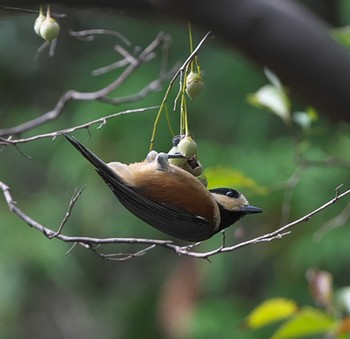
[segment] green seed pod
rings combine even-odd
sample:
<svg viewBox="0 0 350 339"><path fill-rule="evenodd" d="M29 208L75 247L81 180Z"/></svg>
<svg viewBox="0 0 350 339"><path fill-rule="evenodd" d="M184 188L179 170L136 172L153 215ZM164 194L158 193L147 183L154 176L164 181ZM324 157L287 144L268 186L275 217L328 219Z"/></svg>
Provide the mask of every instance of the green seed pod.
<svg viewBox="0 0 350 339"><path fill-rule="evenodd" d="M177 166L182 168L185 163L186 163L187 159L185 158L169 158L168 161L171 165ZM180 155L181 153L179 151L177 146L174 146L169 150L168 154L175 155Z"/></svg>
<svg viewBox="0 0 350 339"><path fill-rule="evenodd" d="M187 75L186 80L186 92L191 99L192 99L197 96L202 92L204 85L204 83L202 77L198 74L194 72L191 72Z"/></svg>
<svg viewBox="0 0 350 339"><path fill-rule="evenodd" d="M197 148L197 144L193 138L189 135L187 135L182 139L181 139L177 146L180 153L186 157L187 158L192 158L195 154L196 156Z"/></svg>
<svg viewBox="0 0 350 339"><path fill-rule="evenodd" d="M42 25L45 20L45 15L44 15L42 6L40 6L40 10L39 15L36 19L34 25L34 30L37 35L41 37L40 30Z"/></svg>
<svg viewBox="0 0 350 339"><path fill-rule="evenodd" d="M55 19L51 18L49 8L48 8L46 17L42 24L40 28L40 34L43 39L49 42L55 40L58 36L60 30L60 26L59 25L56 21Z"/></svg>

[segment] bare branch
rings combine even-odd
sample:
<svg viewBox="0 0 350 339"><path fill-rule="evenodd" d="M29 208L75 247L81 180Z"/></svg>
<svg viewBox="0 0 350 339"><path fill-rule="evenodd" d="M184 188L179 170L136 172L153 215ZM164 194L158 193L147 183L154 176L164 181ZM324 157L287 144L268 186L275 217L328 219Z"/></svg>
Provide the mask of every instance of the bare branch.
<svg viewBox="0 0 350 339"><path fill-rule="evenodd" d="M53 109L34 119L11 128L0 129L0 137L5 137L13 135L17 135L37 127L55 119L59 116L67 103L72 100L84 101L93 100L100 100L104 98L123 84L135 71L140 65L149 61L155 57L155 51L161 44L168 44L169 40L168 36L163 33L159 33L156 37L138 56L134 57L125 50L120 47L117 49L128 61L128 65L118 78L100 90L93 92L82 92L74 90L69 90L64 94L60 98ZM134 100L138 100L138 96L132 96L127 99L125 98L120 102L133 102ZM110 101L106 100L106 102L114 104L113 100ZM114 103L118 104L117 99Z"/></svg>
<svg viewBox="0 0 350 339"><path fill-rule="evenodd" d="M112 98L108 97L104 97L99 101L110 103L114 105L121 104L129 102L135 102L140 100L144 98L151 93L159 91L163 86L165 82L169 79L169 77L173 75L175 71L178 67L176 64L175 67L171 70L165 74L161 74L159 78L151 82L142 89L137 93L135 94L122 97Z"/></svg>
<svg viewBox="0 0 350 339"><path fill-rule="evenodd" d="M98 128L101 128L101 126L105 125L107 120L120 116L129 114L146 112L152 110L158 109L159 106L153 106L149 107L145 107L136 109L132 109L119 112L90 121L84 124L79 125L62 130L57 131L49 133L42 134L31 137L19 139L12 139L12 137L6 138L0 138L0 145L14 145L22 143L27 143L35 140L47 138L55 139L58 136L65 133L70 133L79 130L83 129L87 129L95 124L99 124Z"/></svg>
<svg viewBox="0 0 350 339"><path fill-rule="evenodd" d="M96 34L97 35L109 35L117 37L119 39L128 46L131 46L131 42L123 35L120 33L116 31L104 29L88 29L90 30L74 31L70 31L70 34L75 37L81 39L81 40L90 41L94 40Z"/></svg>
<svg viewBox="0 0 350 339"><path fill-rule="evenodd" d="M0 6L0 9L3 10L18 12L35 14L39 14L39 10L35 10L23 8L6 6ZM51 12L51 16L57 18L63 18L67 16L67 15L63 13Z"/></svg>
<svg viewBox="0 0 350 339"><path fill-rule="evenodd" d="M94 76L98 76L104 74L105 74L119 68L124 67L128 64L128 60L124 59L123 59L121 60L120 60L111 64L100 68L92 71L92 75Z"/></svg>
<svg viewBox="0 0 350 339"><path fill-rule="evenodd" d="M80 192L72 198L68 211L65 216L58 231L54 231L44 226L32 219L18 208L10 193L10 188L2 182L0 182L0 189L2 190L9 209L30 226L44 234L49 239L55 238L68 243L73 243L73 247L78 244L92 251L101 258L108 260L124 261L128 259L134 258L145 254L157 247L162 247L177 254L189 256L197 258L207 259L212 256L222 253L232 252L246 246L264 242L268 242L280 239L290 234L292 228L301 223L306 222L313 216L319 213L346 196L350 194L350 189L341 194L337 187L335 197L316 209L302 217L290 223L279 228L273 232L230 246L225 246L225 237L223 234L222 245L216 249L206 252L194 252L192 249L200 245L200 243L192 244L185 246L180 246L169 240L142 239L136 238L96 238L77 236L67 236L61 233L63 225L66 223L72 208ZM106 244L118 244L141 245L148 245L140 250L130 253L119 252L108 254L100 252L99 249Z"/></svg>
<svg viewBox="0 0 350 339"><path fill-rule="evenodd" d="M54 234L55 238L69 243L76 243L81 245L86 248L92 249L92 248L96 249L96 245L111 244L136 244L143 245L141 244L152 245L158 245L162 246L168 243L172 243L172 241L162 240L143 239L133 238L104 238L78 237L72 237L64 235L60 233L59 234L51 229L42 225L25 214L22 210L18 208L16 203L12 197L9 186L4 183L0 181L0 188L3 192L6 202L10 210L31 227L42 233L50 240Z"/></svg>

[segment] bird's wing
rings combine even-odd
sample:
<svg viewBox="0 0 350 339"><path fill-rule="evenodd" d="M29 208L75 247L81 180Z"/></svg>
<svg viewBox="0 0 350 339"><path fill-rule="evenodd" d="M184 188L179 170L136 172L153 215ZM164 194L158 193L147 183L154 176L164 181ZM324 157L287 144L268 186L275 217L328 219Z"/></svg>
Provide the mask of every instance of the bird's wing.
<svg viewBox="0 0 350 339"><path fill-rule="evenodd" d="M210 238L214 233L212 228L207 220L201 217L189 213L184 210L171 206L168 204L155 202L145 197L121 183L108 173L97 170L98 172L111 189L120 202L130 211L136 216L150 225L169 235L183 240L192 241L201 241Z"/></svg>
<svg viewBox="0 0 350 339"><path fill-rule="evenodd" d="M98 173L107 184L121 203L130 211L139 218L162 232L174 237L184 240L191 241L201 241L210 238L214 233L213 228L206 219L192 214L168 204L155 202L145 197L123 183L122 179L102 160L93 153L72 136L65 135L72 145L79 150L82 155L93 165Z"/></svg>

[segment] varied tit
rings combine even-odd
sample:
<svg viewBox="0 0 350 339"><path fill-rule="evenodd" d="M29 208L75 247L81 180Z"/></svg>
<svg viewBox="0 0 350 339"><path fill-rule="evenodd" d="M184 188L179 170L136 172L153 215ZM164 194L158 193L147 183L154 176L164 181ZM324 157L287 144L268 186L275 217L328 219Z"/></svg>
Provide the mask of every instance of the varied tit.
<svg viewBox="0 0 350 339"><path fill-rule="evenodd" d="M92 163L98 173L107 184L121 203L137 217L159 230L173 237L194 242L205 240L232 224L247 214L262 213L261 209L249 205L245 197L239 192L233 189L222 188L207 190L201 182L191 174L176 166L169 164L168 159L171 155L151 151L144 162L134 163L128 165L118 162L105 163L73 137L65 135L74 147L78 149L87 160Z"/></svg>

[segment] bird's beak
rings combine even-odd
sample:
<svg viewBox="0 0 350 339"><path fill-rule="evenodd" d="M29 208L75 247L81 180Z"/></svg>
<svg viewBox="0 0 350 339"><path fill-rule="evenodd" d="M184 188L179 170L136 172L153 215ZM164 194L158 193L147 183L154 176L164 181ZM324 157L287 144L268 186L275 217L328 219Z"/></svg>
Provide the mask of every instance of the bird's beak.
<svg viewBox="0 0 350 339"><path fill-rule="evenodd" d="M243 205L245 206L241 206L240 211L241 211L247 214L251 214L262 213L263 211L262 209L254 206L248 205Z"/></svg>

